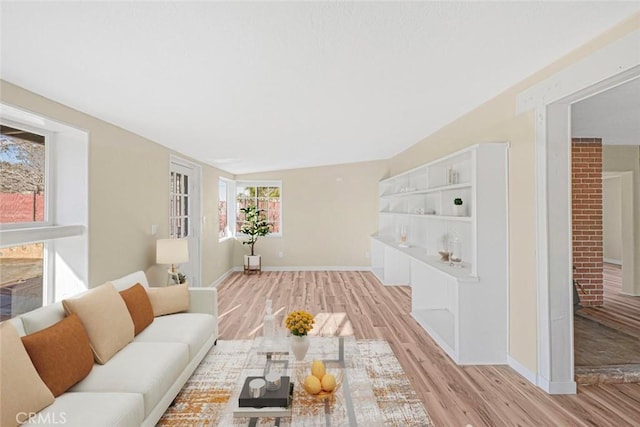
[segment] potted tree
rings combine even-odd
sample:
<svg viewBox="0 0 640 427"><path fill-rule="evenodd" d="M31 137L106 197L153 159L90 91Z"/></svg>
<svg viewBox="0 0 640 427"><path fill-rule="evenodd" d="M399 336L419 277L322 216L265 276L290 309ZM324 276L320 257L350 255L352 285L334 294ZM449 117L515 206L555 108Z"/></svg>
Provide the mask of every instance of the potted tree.
<svg viewBox="0 0 640 427"><path fill-rule="evenodd" d="M454 201L453 212L455 216L466 216L466 206L463 205L463 200L460 198L455 198Z"/></svg>
<svg viewBox="0 0 640 427"><path fill-rule="evenodd" d="M244 255L244 273L261 272L261 256L255 254L255 244L259 237L263 237L269 234L271 230L271 225L266 219L263 213L264 211L254 206L239 209L245 216L240 232L248 237L242 243L250 246L251 250L249 255Z"/></svg>

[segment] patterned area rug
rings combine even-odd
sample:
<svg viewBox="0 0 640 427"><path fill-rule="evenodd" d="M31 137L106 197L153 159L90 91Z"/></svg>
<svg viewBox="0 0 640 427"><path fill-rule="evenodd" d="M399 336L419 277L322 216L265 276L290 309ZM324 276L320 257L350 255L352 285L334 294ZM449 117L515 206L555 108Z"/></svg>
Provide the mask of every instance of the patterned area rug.
<svg viewBox="0 0 640 427"><path fill-rule="evenodd" d="M159 426L218 426L223 411L228 403L252 344L251 340L237 340L235 341L220 341L208 354L181 391L158 423ZM382 340L362 340L357 343L381 412L386 426L433 426L432 422L423 405L412 388L397 359L387 342Z"/></svg>

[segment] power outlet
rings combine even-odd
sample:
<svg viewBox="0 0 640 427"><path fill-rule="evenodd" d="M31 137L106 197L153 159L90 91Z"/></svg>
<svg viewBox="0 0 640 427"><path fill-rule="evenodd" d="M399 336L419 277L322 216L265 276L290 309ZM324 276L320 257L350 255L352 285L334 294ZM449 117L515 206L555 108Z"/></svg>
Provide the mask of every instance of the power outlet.
<svg viewBox="0 0 640 427"><path fill-rule="evenodd" d="M365 258L368 259L370 258L370 254L367 250L365 253Z"/></svg>
<svg viewBox="0 0 640 427"><path fill-rule="evenodd" d="M284 254L283 255L283 251L279 251L277 255L278 255L279 258L283 258Z"/></svg>

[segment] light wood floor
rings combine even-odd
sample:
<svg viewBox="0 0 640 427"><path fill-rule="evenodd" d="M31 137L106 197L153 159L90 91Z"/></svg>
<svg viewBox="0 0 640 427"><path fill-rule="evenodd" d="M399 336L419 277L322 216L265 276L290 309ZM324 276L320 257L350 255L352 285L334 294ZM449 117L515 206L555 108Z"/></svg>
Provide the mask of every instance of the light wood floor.
<svg viewBox="0 0 640 427"><path fill-rule="evenodd" d="M275 307L282 314L294 309L305 309L324 318L339 319L328 329L338 329L339 333L352 333L359 339L384 339L389 342L409 379L437 426L570 426L640 426L640 384L617 384L579 387L577 396L550 396L533 386L507 366L472 366L462 367L455 365L420 326L410 316L410 287L383 287L370 272L266 272L259 276L253 275L233 274L218 286L220 322L220 339L247 339L259 334L265 299L271 298ZM341 313L347 314L343 321Z"/></svg>
<svg viewBox="0 0 640 427"><path fill-rule="evenodd" d="M604 302L602 307L592 308L588 307L577 310L574 319L574 354L576 366L593 366L635 364L640 364L640 297L621 294L622 284L621 267L611 264L604 264Z"/></svg>
<svg viewBox="0 0 640 427"><path fill-rule="evenodd" d="M632 336L640 338L640 297L621 294L622 282L622 271L620 267L612 264L604 264L603 286L604 290L604 302L603 307L597 308L584 308L579 311L580 315L591 319Z"/></svg>

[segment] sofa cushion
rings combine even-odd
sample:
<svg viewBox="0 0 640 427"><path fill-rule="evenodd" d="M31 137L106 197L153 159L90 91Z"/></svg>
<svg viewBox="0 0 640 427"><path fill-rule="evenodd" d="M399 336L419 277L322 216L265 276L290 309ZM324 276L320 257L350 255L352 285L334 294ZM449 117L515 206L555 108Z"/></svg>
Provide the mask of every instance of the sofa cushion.
<svg viewBox="0 0 640 427"><path fill-rule="evenodd" d="M189 350L187 344L177 343L146 343L132 342L120 351L106 365L96 365L90 374L82 381L72 388L70 392L119 392L138 393L142 394L144 402L144 416L147 417L151 411L174 383L189 363Z"/></svg>
<svg viewBox="0 0 640 427"><path fill-rule="evenodd" d="M71 314L59 323L29 335L22 337L22 341L39 375L56 398L72 386L87 376L93 367L94 363L93 355L85 329L76 314Z"/></svg>
<svg viewBox="0 0 640 427"><path fill-rule="evenodd" d="M7 320L9 322L14 326L17 332L19 337L26 335L26 333L22 320L20 316L16 317L14 317Z"/></svg>
<svg viewBox="0 0 640 427"><path fill-rule="evenodd" d="M153 308L154 316L158 316L176 313L189 310L189 299L188 284L183 284L181 285L176 285L159 288L148 288L147 291Z"/></svg>
<svg viewBox="0 0 640 427"><path fill-rule="evenodd" d="M87 331L96 362L101 364L105 363L134 338L134 324L123 300L112 284L106 283L76 298L62 300L66 313L76 313L84 325Z"/></svg>
<svg viewBox="0 0 640 427"><path fill-rule="evenodd" d="M24 421L28 413L37 412L54 402L54 397L40 377L31 361L13 324L5 321L0 324L0 426L15 426Z"/></svg>
<svg viewBox="0 0 640 427"><path fill-rule="evenodd" d="M134 342L179 342L189 345L189 353L190 361L200 351L204 343L215 333L216 327L216 320L212 315L196 313L180 313L172 315L157 317L151 325L135 338Z"/></svg>
<svg viewBox="0 0 640 427"><path fill-rule="evenodd" d="M129 427L139 427L144 419L144 405L142 395L134 393L81 393L66 393L57 398L53 404L33 416L24 426L32 427L47 425L58 425L66 427L108 426Z"/></svg>
<svg viewBox="0 0 640 427"><path fill-rule="evenodd" d="M153 309L145 288L140 283L120 292L120 294L124 301L134 324L134 335L137 335L153 322L154 318Z"/></svg>
<svg viewBox="0 0 640 427"><path fill-rule="evenodd" d="M20 317L22 321L24 328L26 334L30 334L55 324L64 319L65 315L65 311L61 302L59 302L29 312L21 315Z"/></svg>

